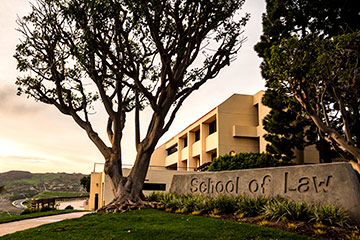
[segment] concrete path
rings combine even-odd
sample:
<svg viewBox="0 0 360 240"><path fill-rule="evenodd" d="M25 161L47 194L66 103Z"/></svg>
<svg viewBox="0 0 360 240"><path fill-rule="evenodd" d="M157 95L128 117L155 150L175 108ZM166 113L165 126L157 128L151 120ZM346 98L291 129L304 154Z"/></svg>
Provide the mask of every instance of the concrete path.
<svg viewBox="0 0 360 240"><path fill-rule="evenodd" d="M74 201L70 201L58 202L56 203L59 203L58 209L61 210L65 209L67 206L71 205L74 209L79 210L84 210L84 202L87 200L72 200Z"/></svg>
<svg viewBox="0 0 360 240"><path fill-rule="evenodd" d="M4 235L36 227L46 224L61 221L67 219L77 218L81 217L86 214L89 214L89 212L76 212L72 213L62 214L57 215L42 217L18 221L7 223L0 224L0 237Z"/></svg>

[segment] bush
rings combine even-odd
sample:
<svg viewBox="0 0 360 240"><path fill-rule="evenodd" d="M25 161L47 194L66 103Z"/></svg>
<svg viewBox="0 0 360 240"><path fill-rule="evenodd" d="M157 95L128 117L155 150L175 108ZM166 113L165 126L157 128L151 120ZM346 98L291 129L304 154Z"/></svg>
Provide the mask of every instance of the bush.
<svg viewBox="0 0 360 240"><path fill-rule="evenodd" d="M19 214L22 215L31 214L32 212L33 211L29 208L27 208L22 212Z"/></svg>
<svg viewBox="0 0 360 240"><path fill-rule="evenodd" d="M349 215L338 208L331 205L325 204L321 205L316 205L312 206L310 221L320 222L331 225L337 225L341 227L345 226L343 225L348 225L350 221Z"/></svg>
<svg viewBox="0 0 360 240"><path fill-rule="evenodd" d="M69 205L64 208L67 209L73 210L75 208L73 206Z"/></svg>
<svg viewBox="0 0 360 240"><path fill-rule="evenodd" d="M256 198L242 197L238 197L237 204L237 208L236 206L237 211L242 213L245 215L243 216L251 217L263 214L263 209L265 205L270 200L266 198L260 198L262 197Z"/></svg>
<svg viewBox="0 0 360 240"><path fill-rule="evenodd" d="M312 222L312 221L325 223L325 224L342 226L347 225L350 221L349 216L339 208L326 204L311 205L304 202L296 202L282 198L265 198L261 197L257 198L252 198L241 196L230 197L221 195L216 197L212 197L204 195L178 194L171 193L152 193L147 198L148 201L155 201L160 204L162 209L167 209L170 211L177 211L182 213L186 212L195 215L202 213L206 214L223 213L232 213L241 214L247 217L263 216L263 217L277 221L286 219L290 220Z"/></svg>
<svg viewBox="0 0 360 240"><path fill-rule="evenodd" d="M233 156L228 154L219 157L213 160L209 166L208 171L215 171L236 170L243 169L260 168L273 167L293 165L293 163L287 162L281 161L283 160L278 160L270 154L266 153L240 153Z"/></svg>
<svg viewBox="0 0 360 240"><path fill-rule="evenodd" d="M40 211L41 212L43 212L55 210L57 209L47 206L45 206L41 208Z"/></svg>
<svg viewBox="0 0 360 240"><path fill-rule="evenodd" d="M311 208L307 203L303 202L299 202L299 203L287 200L285 199L277 198L270 201L264 206L263 211L265 216L270 219L279 221L280 220L284 218L286 219L293 220L304 220L306 221L310 219L310 216Z"/></svg>

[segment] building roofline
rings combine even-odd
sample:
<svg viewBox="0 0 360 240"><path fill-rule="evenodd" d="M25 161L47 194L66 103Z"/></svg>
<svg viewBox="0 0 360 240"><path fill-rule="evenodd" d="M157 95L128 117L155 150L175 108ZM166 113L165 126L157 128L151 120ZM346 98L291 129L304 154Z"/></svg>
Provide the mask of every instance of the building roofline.
<svg viewBox="0 0 360 240"><path fill-rule="evenodd" d="M264 92L264 90L260 90L254 94L245 94L235 93L231 95L231 96L227 98L215 107L202 116L200 117L196 120L190 124L182 130L180 131L172 137L162 144L155 149L155 150L168 143L178 135L182 132L184 131L192 125L204 117L208 114L213 111L221 105L227 101L232 97L236 95L250 96L254 96L258 94L260 92Z"/></svg>

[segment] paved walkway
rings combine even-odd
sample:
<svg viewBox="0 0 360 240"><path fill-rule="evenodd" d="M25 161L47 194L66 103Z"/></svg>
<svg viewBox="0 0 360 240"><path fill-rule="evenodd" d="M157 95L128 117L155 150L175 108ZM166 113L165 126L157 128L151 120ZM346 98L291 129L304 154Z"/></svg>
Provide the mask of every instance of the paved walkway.
<svg viewBox="0 0 360 240"><path fill-rule="evenodd" d="M67 219L77 218L81 217L86 214L89 214L89 212L76 212L72 213L62 214L57 215L42 217L18 221L7 223L0 224L0 237L4 235L36 227L46 224L61 221Z"/></svg>

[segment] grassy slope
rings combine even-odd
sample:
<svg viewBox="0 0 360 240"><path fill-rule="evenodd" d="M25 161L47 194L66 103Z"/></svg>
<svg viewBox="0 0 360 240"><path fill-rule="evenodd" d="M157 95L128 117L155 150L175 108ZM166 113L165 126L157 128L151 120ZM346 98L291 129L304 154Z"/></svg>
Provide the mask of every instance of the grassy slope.
<svg viewBox="0 0 360 240"><path fill-rule="evenodd" d="M145 209L138 211L133 211L122 214L96 214L88 215L78 219L74 219L46 225L36 228L4 236L2 239L68 239L160 239L262 239L309 239L306 237L300 236L277 230L243 223L238 223L230 221L178 214L171 214L151 209Z"/></svg>
<svg viewBox="0 0 360 240"><path fill-rule="evenodd" d="M88 193L70 192L58 192L44 191L46 192L42 192L32 197L33 198L42 198L59 197L67 197L84 196L88 196Z"/></svg>

